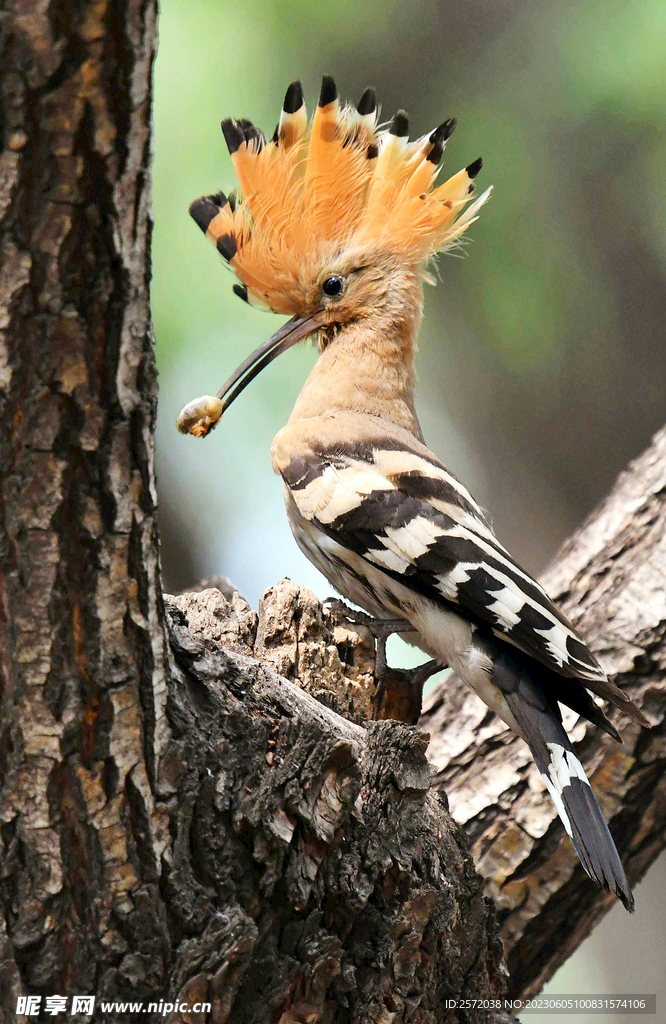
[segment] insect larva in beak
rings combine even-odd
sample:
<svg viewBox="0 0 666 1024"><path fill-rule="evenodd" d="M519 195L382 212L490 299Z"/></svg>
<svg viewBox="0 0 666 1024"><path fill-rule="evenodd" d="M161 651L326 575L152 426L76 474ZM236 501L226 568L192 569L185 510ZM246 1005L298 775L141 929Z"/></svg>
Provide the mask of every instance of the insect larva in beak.
<svg viewBox="0 0 666 1024"><path fill-rule="evenodd" d="M219 397L206 395L190 401L180 412L177 419L177 429L184 434L191 434L196 437L205 437L221 418L223 410L223 404Z"/></svg>

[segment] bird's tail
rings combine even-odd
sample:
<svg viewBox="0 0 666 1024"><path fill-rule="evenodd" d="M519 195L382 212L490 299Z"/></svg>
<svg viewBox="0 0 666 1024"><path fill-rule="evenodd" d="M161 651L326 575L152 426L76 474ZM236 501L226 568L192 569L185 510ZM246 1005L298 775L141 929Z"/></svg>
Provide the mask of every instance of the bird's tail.
<svg viewBox="0 0 666 1024"><path fill-rule="evenodd" d="M527 666L520 665L512 652L506 656L506 664L495 664L495 671L512 675L512 685L503 688L507 702L532 752L538 769L543 778L583 867L592 880L605 889L615 893L629 911L634 911L634 900L616 847L584 769L565 731L557 703L548 699L533 678Z"/></svg>

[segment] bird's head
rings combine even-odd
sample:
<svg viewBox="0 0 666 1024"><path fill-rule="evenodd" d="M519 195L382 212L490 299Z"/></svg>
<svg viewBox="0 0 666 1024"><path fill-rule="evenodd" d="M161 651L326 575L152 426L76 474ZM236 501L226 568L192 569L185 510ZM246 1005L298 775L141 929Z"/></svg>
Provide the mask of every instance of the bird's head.
<svg viewBox="0 0 666 1024"><path fill-rule="evenodd" d="M490 194L490 189L468 206L474 192L473 179L481 168L480 157L439 186L435 181L445 146L456 125L452 118L418 140L408 142L408 116L400 110L389 124L380 128L374 89L367 89L357 106L340 106L334 81L325 75L315 113L309 124L300 82L295 82L287 90L279 122L270 141L250 121L227 119L221 125L239 183L239 192L206 196L191 204L190 213L238 278L233 291L249 304L291 316L291 320L243 364L231 379L235 395L262 367L301 338L316 334L322 347L347 325L398 315L416 301L420 279L430 280L426 265L436 254L450 248L476 219L477 213Z"/></svg>

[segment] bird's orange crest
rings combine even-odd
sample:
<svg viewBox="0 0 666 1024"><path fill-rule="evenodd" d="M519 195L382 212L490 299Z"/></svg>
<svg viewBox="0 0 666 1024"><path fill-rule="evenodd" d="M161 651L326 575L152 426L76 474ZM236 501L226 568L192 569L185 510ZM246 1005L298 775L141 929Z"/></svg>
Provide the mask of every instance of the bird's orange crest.
<svg viewBox="0 0 666 1024"><path fill-rule="evenodd" d="M221 124L240 186L240 194L215 194L194 201L189 211L242 282L233 289L251 304L286 314L301 313L308 284L321 268L347 250L388 253L403 264L424 269L427 260L451 246L471 225L490 194L490 188L467 207L474 191L473 179L482 166L480 158L435 188L438 165L456 122L452 118L418 141L408 142L408 116L400 110L388 126L380 128L374 90L368 88L357 106L340 106L334 81L325 75L316 111L309 125L300 82L293 83L287 91L278 126L270 142L250 121L227 119Z"/></svg>

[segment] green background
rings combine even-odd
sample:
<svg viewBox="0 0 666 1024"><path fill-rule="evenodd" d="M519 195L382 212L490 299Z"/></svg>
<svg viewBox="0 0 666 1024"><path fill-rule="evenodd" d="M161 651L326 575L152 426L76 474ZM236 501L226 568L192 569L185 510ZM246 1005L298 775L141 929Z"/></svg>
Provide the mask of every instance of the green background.
<svg viewBox="0 0 666 1024"><path fill-rule="evenodd" d="M419 410L427 440L490 511L500 539L535 573L610 487L615 476L666 420L666 217L663 200L666 162L666 4L606 2L396 2L316 3L311 0L163 0L155 84L154 247L153 305L160 379L158 470L166 586L173 591L212 574L228 575L255 606L263 589L285 574L327 596L331 589L299 553L290 535L269 457L270 439L284 423L315 356L310 347L290 351L254 382L205 443L182 437L175 430L176 413L191 398L216 391L243 357L282 323L277 317L250 309L232 294L233 279L186 212L192 199L235 183L218 124L223 116L248 117L272 133L287 84L299 76L312 110L322 72L334 75L343 98L357 99L368 84L376 86L386 120L401 106L410 112L414 136L455 115L459 125L447 148L445 170L452 174L480 154L485 158L478 187L496 186L461 258L443 257L439 264L440 285L426 294L426 316L419 357ZM663 897L666 867L663 860L637 892L638 911L631 920L617 907L549 987L556 992L655 992L666 1001L666 916Z"/></svg>

